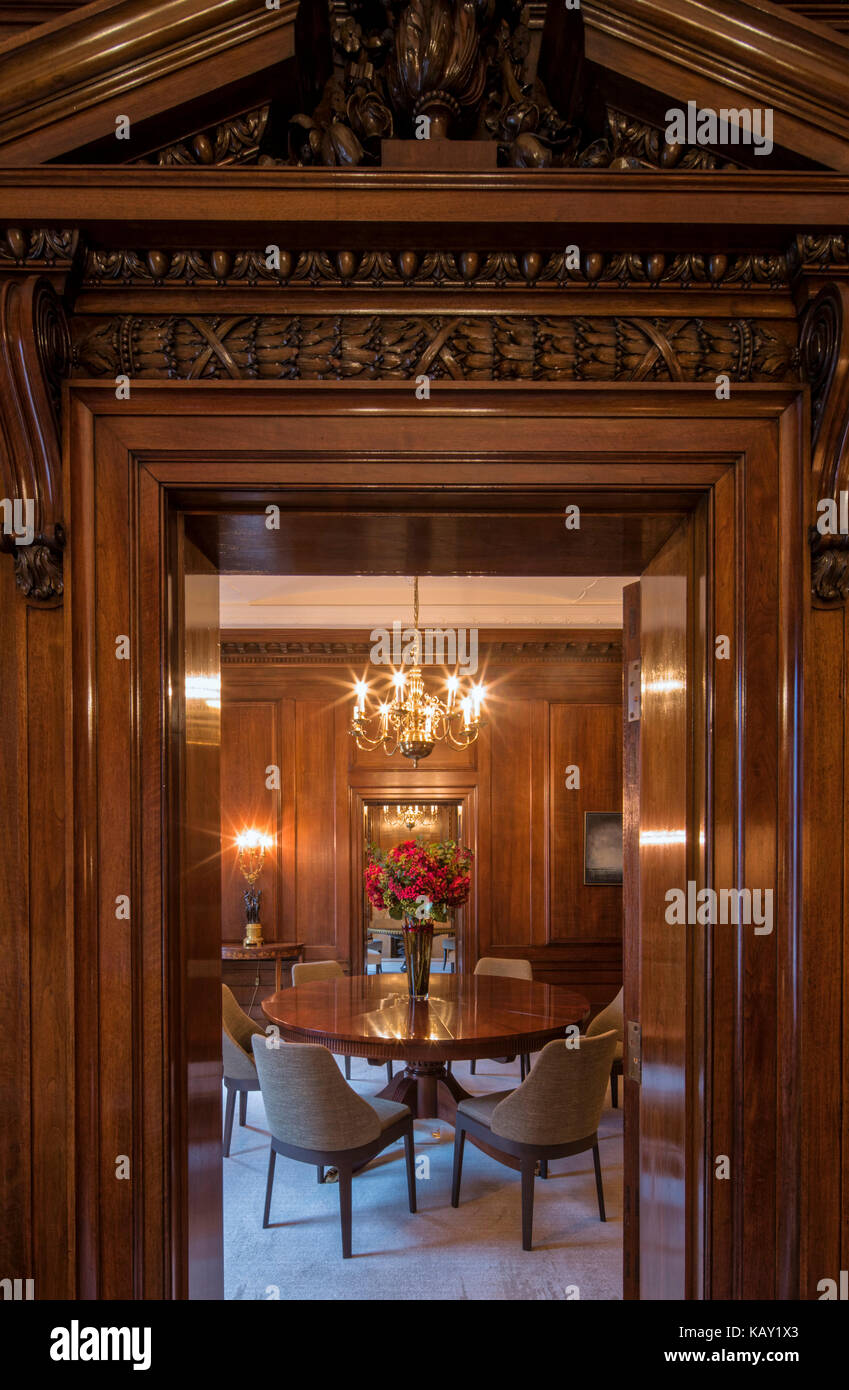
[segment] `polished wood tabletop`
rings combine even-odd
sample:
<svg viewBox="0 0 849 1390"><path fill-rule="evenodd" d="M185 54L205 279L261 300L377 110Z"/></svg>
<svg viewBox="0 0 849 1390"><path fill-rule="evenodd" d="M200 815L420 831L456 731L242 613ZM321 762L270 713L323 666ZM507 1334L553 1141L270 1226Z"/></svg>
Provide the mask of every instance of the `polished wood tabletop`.
<svg viewBox="0 0 849 1390"><path fill-rule="evenodd" d="M550 1040L563 1036L567 1026L582 1023L591 1012L587 998L572 989L507 978L466 974L432 974L427 1002L410 1004L405 977L379 974L319 980L278 992L262 1004L263 1011L286 1040L322 1043L335 1053L373 1058L441 1062L538 1051Z"/></svg>

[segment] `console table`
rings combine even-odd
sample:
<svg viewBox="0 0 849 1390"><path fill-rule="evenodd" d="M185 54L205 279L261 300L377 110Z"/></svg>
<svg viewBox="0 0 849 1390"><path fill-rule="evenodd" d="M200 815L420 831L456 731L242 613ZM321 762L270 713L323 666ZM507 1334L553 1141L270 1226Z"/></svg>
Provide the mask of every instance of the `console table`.
<svg viewBox="0 0 849 1390"><path fill-rule="evenodd" d="M273 960L275 964L275 992L279 992L283 987L282 978L282 968L284 963L292 963L302 961L304 948L302 943L282 942L270 942L254 947L245 947L242 941L222 942L221 954L222 960L256 961L261 960Z"/></svg>

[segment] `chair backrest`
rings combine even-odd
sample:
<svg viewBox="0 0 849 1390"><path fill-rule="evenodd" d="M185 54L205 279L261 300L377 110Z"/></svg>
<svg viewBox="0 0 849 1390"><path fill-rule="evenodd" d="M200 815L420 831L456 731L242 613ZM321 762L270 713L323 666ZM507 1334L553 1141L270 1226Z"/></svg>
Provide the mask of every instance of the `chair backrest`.
<svg viewBox="0 0 849 1390"><path fill-rule="evenodd" d="M524 959L516 959L485 957L478 960L474 973L478 975L500 976L528 980L533 980L533 971L531 962Z"/></svg>
<svg viewBox="0 0 849 1390"><path fill-rule="evenodd" d="M272 1038L254 1038L253 1048L264 1106L272 1135L283 1143L306 1149L337 1151L359 1147L378 1137L381 1131L376 1111L347 1084L329 1050L320 1045L287 1043L276 1047Z"/></svg>
<svg viewBox="0 0 849 1390"><path fill-rule="evenodd" d="M616 1033L611 1030L603 1035L551 1041L538 1055L526 1080L493 1109L491 1120L493 1133L520 1142L543 1145L569 1144L588 1137L596 1132L601 1115L610 1070L616 1051Z"/></svg>
<svg viewBox="0 0 849 1390"><path fill-rule="evenodd" d="M292 982L293 986L306 983L312 980L331 978L345 975L338 961L332 960L297 963L292 966Z"/></svg>
<svg viewBox="0 0 849 1390"><path fill-rule="evenodd" d="M229 987L222 983L222 1052L225 1077L237 1080L255 1079L256 1072L250 1040L255 1034L263 1035L263 1030L242 1010Z"/></svg>
<svg viewBox="0 0 849 1390"><path fill-rule="evenodd" d="M616 1032L618 1041L624 1041L624 1028L623 997L624 989L621 989L615 997L589 1024L586 1031L586 1036L594 1036L612 1029Z"/></svg>

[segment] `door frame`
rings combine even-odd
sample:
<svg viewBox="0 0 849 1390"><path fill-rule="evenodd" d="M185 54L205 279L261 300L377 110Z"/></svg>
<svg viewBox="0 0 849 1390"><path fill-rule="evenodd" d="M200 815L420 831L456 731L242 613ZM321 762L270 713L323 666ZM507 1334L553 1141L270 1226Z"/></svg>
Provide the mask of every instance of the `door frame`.
<svg viewBox="0 0 849 1390"><path fill-rule="evenodd" d="M181 509L256 505L268 494L305 486L360 488L373 502L389 479L403 487L478 489L492 506L510 487L610 490L619 499L681 491L732 498L734 566L726 575L712 567L708 611L735 632L734 659L709 696L724 739L714 738L713 760L727 755L735 772L719 809L710 775L704 788L711 845L718 829L770 869L786 911L766 969L756 979L737 955L704 979L708 1047L698 1085L707 1138L698 1162L689 1228L702 1232L688 1252L691 1297L798 1297L801 1166L799 1141L801 652L807 602L805 393L783 386L735 386L731 400L718 402L710 385L440 384L428 402L416 400L407 383L133 383L131 402L117 401L112 387L77 380L66 387L65 508L71 539L65 620L71 658L66 694L72 747L69 786L71 890L67 907L75 928L77 1261L79 1297L186 1297L196 1241L185 1229L185 1118L173 1073L179 1027L167 981L175 943L173 803L169 796L175 732L168 718L167 675L177 668L168 536ZM709 1198L711 1146L737 1144L730 1223ZM724 1067L714 1011L714 977L722 980L720 1024L732 1019L738 1066ZM134 907L128 934L111 930L115 895L129 890ZM115 1153L133 1155L133 1182L115 1182ZM114 634L131 636L130 669L114 661ZM767 711L756 731L751 720L759 694ZM751 1212L751 1185L759 1191L758 1213Z"/></svg>

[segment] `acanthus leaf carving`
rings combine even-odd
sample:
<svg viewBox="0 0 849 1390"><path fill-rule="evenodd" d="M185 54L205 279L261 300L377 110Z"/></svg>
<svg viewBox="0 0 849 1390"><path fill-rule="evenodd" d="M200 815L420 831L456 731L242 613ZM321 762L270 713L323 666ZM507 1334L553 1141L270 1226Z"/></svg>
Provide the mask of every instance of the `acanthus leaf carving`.
<svg viewBox="0 0 849 1390"><path fill-rule="evenodd" d="M801 324L800 343L801 375L810 387L811 407L812 466L815 502L831 501L840 515L840 493L849 491L849 287L844 283L832 283L825 286L806 308ZM849 535L822 532L819 517L811 523L809 534L811 553L813 594L823 603L843 602L849 595Z"/></svg>
<svg viewBox="0 0 849 1390"><path fill-rule="evenodd" d="M61 517L62 501L60 423L61 384L70 364L70 338L63 308L49 281L37 275L24 278L0 280L0 390L5 405L0 420L0 488L4 497L32 507L32 533L26 543L5 532L0 537L0 548L15 556L17 585L25 597L41 601L57 599L63 593L62 558L66 535Z"/></svg>

